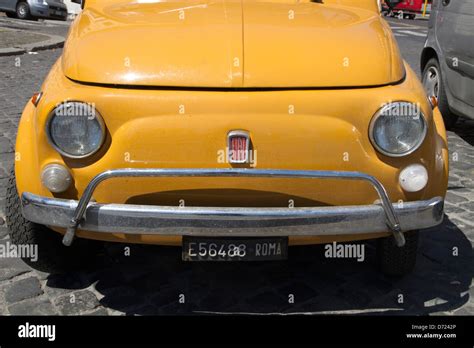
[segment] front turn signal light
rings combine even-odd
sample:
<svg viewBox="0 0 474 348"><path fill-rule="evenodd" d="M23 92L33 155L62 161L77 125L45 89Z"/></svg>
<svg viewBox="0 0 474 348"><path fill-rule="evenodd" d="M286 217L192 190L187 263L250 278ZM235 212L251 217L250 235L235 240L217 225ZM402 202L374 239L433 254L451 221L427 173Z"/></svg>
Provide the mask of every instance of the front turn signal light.
<svg viewBox="0 0 474 348"><path fill-rule="evenodd" d="M33 94L32 99L31 97L31 101L35 107L37 106L40 101L43 94L41 93L43 92L41 92Z"/></svg>
<svg viewBox="0 0 474 348"><path fill-rule="evenodd" d="M41 177L41 182L50 192L55 193L61 193L67 191L71 185L72 181L71 175L67 169L63 166L59 164L49 164L42 170Z"/></svg>
<svg viewBox="0 0 474 348"><path fill-rule="evenodd" d="M438 98L434 96L429 96L429 101L432 108L432 109L436 109L434 108L438 107Z"/></svg>

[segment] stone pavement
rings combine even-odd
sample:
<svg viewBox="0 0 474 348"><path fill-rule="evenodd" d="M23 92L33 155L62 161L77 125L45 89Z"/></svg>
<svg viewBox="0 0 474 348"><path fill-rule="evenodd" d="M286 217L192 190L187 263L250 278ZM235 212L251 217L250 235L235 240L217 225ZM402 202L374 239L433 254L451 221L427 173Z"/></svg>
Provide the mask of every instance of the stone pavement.
<svg viewBox="0 0 474 348"><path fill-rule="evenodd" d="M20 45L29 44L44 41L49 39L49 37L41 34L26 32L19 30L0 28L0 48L18 47Z"/></svg>
<svg viewBox="0 0 474 348"><path fill-rule="evenodd" d="M65 38L61 36L48 34L40 34L23 30L9 29L0 27L0 56L9 56L18 55L30 52L61 47L64 45Z"/></svg>
<svg viewBox="0 0 474 348"><path fill-rule="evenodd" d="M322 246L297 247L290 250L289 262L224 264L187 264L180 262L180 248L153 246L131 246L131 256L125 257L123 244L107 244L91 268L85 271L51 275L33 270L17 259L0 259L0 315L51 314L131 315L222 312L269 313L374 313L399 315L416 314L441 314L472 315L474 311L472 280L474 263L472 248L474 240L474 121L462 121L454 132L450 132L449 138L452 161L449 189L446 206L447 215L442 226L422 232L417 267L412 275L396 280L380 275L374 267L375 249L372 241L367 243L367 262L358 263L354 260L329 260L324 258ZM46 73L60 54L60 49L15 57L0 57L0 225L4 210L7 175L13 163L13 148L18 120L24 105L41 84ZM0 243L7 243L6 225L0 226ZM289 302L292 294L295 302Z"/></svg>
<svg viewBox="0 0 474 348"><path fill-rule="evenodd" d="M0 13L0 27L12 29L28 31L37 33L42 34L51 34L66 37L71 21L45 20L41 19L37 20L22 20L15 18L10 18L6 17L3 13Z"/></svg>
<svg viewBox="0 0 474 348"><path fill-rule="evenodd" d="M31 51L37 51L47 49L62 47L69 28L70 22L37 20L39 21L13 19L5 16L0 13L0 56L8 56L22 54Z"/></svg>

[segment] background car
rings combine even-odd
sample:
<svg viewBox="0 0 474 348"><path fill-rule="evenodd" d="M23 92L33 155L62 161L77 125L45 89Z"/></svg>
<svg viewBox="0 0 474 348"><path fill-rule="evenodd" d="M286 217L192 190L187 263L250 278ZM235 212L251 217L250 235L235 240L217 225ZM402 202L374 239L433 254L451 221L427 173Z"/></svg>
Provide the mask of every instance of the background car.
<svg viewBox="0 0 474 348"><path fill-rule="evenodd" d="M12 18L29 19L43 18L50 19L66 20L68 15L67 7L62 0L0 0L0 11L5 12L7 16Z"/></svg>
<svg viewBox="0 0 474 348"><path fill-rule="evenodd" d="M428 12L431 5L431 0L427 2L424 0L385 0L382 4L382 13L393 17L397 16L400 18L404 18L415 19L417 14L422 14L425 10L425 2L427 6L426 12Z"/></svg>
<svg viewBox="0 0 474 348"><path fill-rule="evenodd" d="M428 95L436 97L447 128L452 128L460 115L474 120L474 49L472 38L474 34L474 0L436 0L433 5L433 9L430 20L428 37L421 58L421 68L423 72L423 83Z"/></svg>

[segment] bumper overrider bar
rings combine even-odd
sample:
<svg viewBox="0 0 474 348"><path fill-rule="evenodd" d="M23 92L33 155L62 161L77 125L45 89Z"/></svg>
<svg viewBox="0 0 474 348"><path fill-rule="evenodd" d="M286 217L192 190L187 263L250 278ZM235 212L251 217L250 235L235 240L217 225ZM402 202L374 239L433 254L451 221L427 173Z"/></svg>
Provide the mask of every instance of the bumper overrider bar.
<svg viewBox="0 0 474 348"><path fill-rule="evenodd" d="M212 236L220 237L231 236L255 237L274 236L301 236L344 235L388 232L392 233L397 245L401 247L406 243L402 232L435 226L442 222L443 216L443 198L437 197L429 200L392 204L383 185L373 176L357 172L333 171L267 170L241 169L115 169L103 172L93 178L86 188L79 201L44 197L25 192L22 196L22 207L25 218L33 222L49 226L67 228L62 243L68 246L72 244L77 229L96 232L134 234ZM304 207L298 208L186 207L157 206L126 204L102 204L91 202L92 195L99 184L108 179L125 177L252 177L333 179L366 181L372 185L380 198L380 204L349 206Z"/></svg>

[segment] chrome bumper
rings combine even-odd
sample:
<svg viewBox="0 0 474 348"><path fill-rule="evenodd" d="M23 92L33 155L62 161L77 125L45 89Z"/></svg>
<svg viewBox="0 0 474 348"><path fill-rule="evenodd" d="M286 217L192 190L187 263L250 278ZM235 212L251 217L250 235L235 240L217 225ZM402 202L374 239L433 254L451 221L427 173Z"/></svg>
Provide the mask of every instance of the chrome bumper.
<svg viewBox="0 0 474 348"><path fill-rule="evenodd" d="M408 202L392 205L382 184L372 176L355 172L265 170L239 169L119 169L102 172L90 182L79 201L42 197L26 192L22 194L22 207L25 218L33 222L67 229L63 241L64 245L71 245L77 228L94 232L136 234L214 236L312 236L392 232L399 247L405 243L402 232L431 227L441 223L443 216L443 199L439 197L424 201ZM270 177L360 180L369 182L378 193L381 203L372 205L295 208L247 208L151 206L126 204L102 204L90 202L93 192L100 183L108 179L118 177L185 177Z"/></svg>

